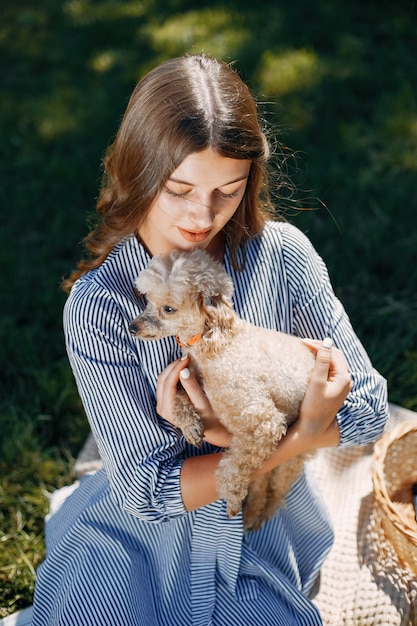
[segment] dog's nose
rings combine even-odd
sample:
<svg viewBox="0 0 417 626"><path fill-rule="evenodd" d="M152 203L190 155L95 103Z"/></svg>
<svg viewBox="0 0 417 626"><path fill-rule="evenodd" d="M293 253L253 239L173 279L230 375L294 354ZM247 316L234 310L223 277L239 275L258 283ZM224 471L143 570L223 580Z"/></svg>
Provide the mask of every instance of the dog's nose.
<svg viewBox="0 0 417 626"><path fill-rule="evenodd" d="M138 329L136 324L133 321L129 326L129 331L132 335L136 335Z"/></svg>

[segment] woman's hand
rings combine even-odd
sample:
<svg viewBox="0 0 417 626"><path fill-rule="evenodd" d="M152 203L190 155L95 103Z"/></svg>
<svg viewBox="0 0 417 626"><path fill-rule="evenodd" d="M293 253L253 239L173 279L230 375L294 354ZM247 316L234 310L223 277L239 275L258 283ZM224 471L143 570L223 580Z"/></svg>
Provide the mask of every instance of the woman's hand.
<svg viewBox="0 0 417 626"><path fill-rule="evenodd" d="M342 352L333 346L330 339L321 340L304 339L303 343L309 347L316 355L316 362L312 372L307 390L301 406L300 415L296 425L300 436L309 438L312 448L325 446L327 442L334 446L339 442L340 436L337 423L335 417L352 387L352 384L346 360Z"/></svg>
<svg viewBox="0 0 417 626"><path fill-rule="evenodd" d="M316 355L316 361L305 396L302 403L299 417L289 428L286 435L281 440L276 450L253 475L254 478L266 473L297 455L323 447L336 447L341 439L336 415L351 389L351 381L346 360L342 352L331 345L330 339L322 341L307 339L302 340Z"/></svg>
<svg viewBox="0 0 417 626"><path fill-rule="evenodd" d="M213 413L212 408L205 394L195 376L187 366L189 363L189 356L184 359L177 360L168 365L158 377L156 392L157 404L157 413L176 427L173 417L173 409L178 387L178 382L180 381L191 402L202 419L204 427L204 439L210 444L221 447L229 447L232 436L218 420Z"/></svg>

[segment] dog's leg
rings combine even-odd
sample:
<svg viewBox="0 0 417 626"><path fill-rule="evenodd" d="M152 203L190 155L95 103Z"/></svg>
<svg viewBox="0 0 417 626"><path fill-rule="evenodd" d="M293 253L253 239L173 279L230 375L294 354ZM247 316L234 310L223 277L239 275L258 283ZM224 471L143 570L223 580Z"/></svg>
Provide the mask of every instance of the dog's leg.
<svg viewBox="0 0 417 626"><path fill-rule="evenodd" d="M204 428L201 419L193 406L187 394L183 390L179 390L176 397L174 405L174 422L182 431L186 440L190 443L200 448L203 438Z"/></svg>
<svg viewBox="0 0 417 626"><path fill-rule="evenodd" d="M247 447L243 447L242 442L234 438L230 447L220 462L216 475L217 477L219 496L227 501L227 515L229 518L238 514L242 507L242 504L247 495L252 474L272 452L274 449L263 449L262 454L257 454L255 458L253 452L253 441L251 446Z"/></svg>
<svg viewBox="0 0 417 626"><path fill-rule="evenodd" d="M258 530L265 520L264 513L269 495L269 474L267 474L259 477L249 485L248 494L243 504L243 512L244 526L245 530Z"/></svg>
<svg viewBox="0 0 417 626"><path fill-rule="evenodd" d="M243 501L246 497L253 472L260 467L265 460L272 454L281 438L287 430L284 414L277 410L271 402L268 407L266 398L263 403L256 406L256 415L249 405L243 410L239 420L241 424L252 425L245 432L242 428L239 433L235 433L230 447L220 462L216 475L220 497L227 501L227 514L229 518L234 516L241 510Z"/></svg>
<svg viewBox="0 0 417 626"><path fill-rule="evenodd" d="M266 506L264 512L264 521L274 515L277 509L285 504L285 497L293 485L300 476L302 472L304 464L312 455L312 453L305 453L291 459L286 462L268 474L269 478L269 494Z"/></svg>
<svg viewBox="0 0 417 626"><path fill-rule="evenodd" d="M244 524L245 530L258 530L266 520L270 519L276 513L277 509L285 505L285 498L292 486L301 474L305 461L312 456L310 452L291 459L267 474L259 478L252 483L249 488L248 495L244 503Z"/></svg>

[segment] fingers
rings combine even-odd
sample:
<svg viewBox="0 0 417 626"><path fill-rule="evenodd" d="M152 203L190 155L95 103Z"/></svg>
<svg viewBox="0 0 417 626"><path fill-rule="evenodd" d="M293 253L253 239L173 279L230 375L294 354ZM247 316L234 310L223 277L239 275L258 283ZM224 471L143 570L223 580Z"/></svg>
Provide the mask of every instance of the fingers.
<svg viewBox="0 0 417 626"><path fill-rule="evenodd" d="M300 432L314 439L322 436L333 423L338 412L351 388L351 382L347 362L341 350L333 346L330 338L320 341L307 339L302 341L316 354L315 362L305 396L300 410ZM337 432L336 426L331 426ZM335 442L338 437L334 436Z"/></svg>
<svg viewBox="0 0 417 626"><path fill-rule="evenodd" d="M302 339L302 342L316 355L315 364L309 381L317 385L325 385L328 381L333 368L334 354L337 350L332 348L332 341L330 338L326 338L322 341L313 339Z"/></svg>
<svg viewBox="0 0 417 626"><path fill-rule="evenodd" d="M163 384L167 382L172 384L176 378L175 385L176 385L178 381L178 377L181 370L186 368L189 361L189 357L187 356L184 358L173 361L159 374L158 379L158 384Z"/></svg>
<svg viewBox="0 0 417 626"><path fill-rule="evenodd" d="M321 340L306 338L300 339L316 356L316 362L313 374L317 381L321 380L324 381L338 379L340 385L343 379L345 379L345 383L351 390L352 384L347 362L342 351L333 346L332 340L328 338Z"/></svg>
<svg viewBox="0 0 417 626"><path fill-rule="evenodd" d="M317 348L316 357L316 363L314 369L314 375L320 379L324 382L328 381L332 360L332 341L330 338L326 338L321 342Z"/></svg>
<svg viewBox="0 0 417 626"><path fill-rule="evenodd" d="M174 401L177 394L177 387L181 370L185 369L189 360L187 359L172 361L159 375L157 381L156 394L157 404L156 408L159 415L170 421Z"/></svg>
<svg viewBox="0 0 417 626"><path fill-rule="evenodd" d="M180 371L180 381L182 386L190 399L191 402L200 415L204 416L211 408L207 398L196 377L192 374L188 368L185 368Z"/></svg>
<svg viewBox="0 0 417 626"><path fill-rule="evenodd" d="M185 391L189 397L191 402L199 413L203 415L210 411L210 405L206 396L197 379L187 366L189 363L189 357L174 361L167 366L161 373L158 378L156 393L157 401L157 413L172 423L172 414L173 406L177 393L178 382L180 382Z"/></svg>
<svg viewBox="0 0 417 626"><path fill-rule="evenodd" d="M307 339L302 342L314 352L316 357L314 367L311 374L308 392L308 400L307 405L311 406L315 405L323 407L326 405L333 406L338 410L352 388L352 383L347 362L342 351L333 346L330 338L327 338L322 341Z"/></svg>
<svg viewBox="0 0 417 626"><path fill-rule="evenodd" d="M329 349L331 349L333 344L332 340L328 337L322 340L307 338L300 338L300 341L305 345L315 354L316 354L319 348L322 347Z"/></svg>

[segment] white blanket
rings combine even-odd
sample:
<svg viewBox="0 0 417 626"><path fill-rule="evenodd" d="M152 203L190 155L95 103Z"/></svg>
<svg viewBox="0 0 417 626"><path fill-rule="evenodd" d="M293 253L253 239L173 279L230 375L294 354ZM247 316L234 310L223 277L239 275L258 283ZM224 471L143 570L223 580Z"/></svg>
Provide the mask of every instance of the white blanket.
<svg viewBox="0 0 417 626"><path fill-rule="evenodd" d="M320 610L324 626L417 626L417 577L409 570L401 567L392 546L375 526L374 513L374 499L372 483L372 462L373 446L321 450L311 462L329 508L335 527L335 541L332 549L322 568L320 577L313 591L313 600ZM417 418L416 413L391 405L391 414L387 430L391 430L398 422Z"/></svg>

